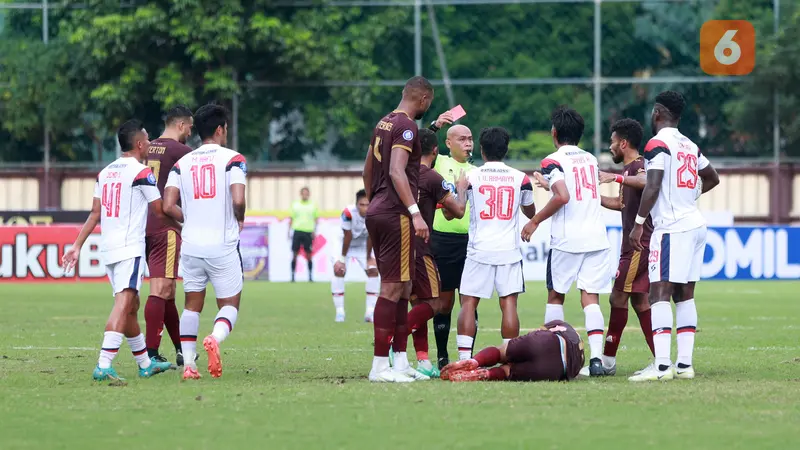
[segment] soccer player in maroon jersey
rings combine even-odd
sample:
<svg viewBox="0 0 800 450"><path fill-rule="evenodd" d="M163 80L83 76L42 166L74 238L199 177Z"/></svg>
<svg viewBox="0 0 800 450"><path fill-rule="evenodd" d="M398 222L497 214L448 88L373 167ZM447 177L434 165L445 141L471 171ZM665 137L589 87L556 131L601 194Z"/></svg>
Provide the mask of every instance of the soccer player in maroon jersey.
<svg viewBox="0 0 800 450"><path fill-rule="evenodd" d="M374 357L369 379L374 382L411 382L416 371L409 365L406 352L407 339L392 340L394 336L407 336L408 303L415 271L414 235L427 241L430 232L417 205L421 147L416 123L430 107L434 96L434 89L428 80L419 75L407 81L402 94L402 100L396 109L385 116L376 124L366 158L362 179L370 201L366 219L367 230L374 248L381 281L380 294L374 312ZM390 344L394 351L394 368L390 367L389 360Z"/></svg>
<svg viewBox="0 0 800 450"><path fill-rule="evenodd" d="M150 294L147 300L144 311L146 326L146 345L149 356L161 361L167 361L159 352L162 329L166 328L176 351L176 364L183 367L179 327L179 316L175 301L176 280L178 273L179 256L181 245L181 234L174 221L165 222L151 213L147 219L146 240L146 254L150 278ZM169 172L176 162L192 150L184 144L191 133L193 122L192 111L183 105L174 107L167 112L165 119L165 130L159 138L150 142L147 164L155 175L159 192L163 196Z"/></svg>
<svg viewBox="0 0 800 450"><path fill-rule="evenodd" d="M410 299L413 307L408 314L408 329L412 334L418 362L417 372L422 375L415 378L419 379L428 379L439 375L439 370L430 363L428 352L428 333L427 322L443 310L445 304L439 299L440 289L440 275L429 242L417 237L415 241L415 267L416 273ZM461 218L465 215L468 182L463 170L455 182L456 196L452 195L449 189L449 183L437 172L433 170L438 154L438 141L434 132L428 128L419 131L422 153L419 178L419 198L418 205L422 216L427 226L432 229L435 212L438 205L449 213L448 218ZM396 336L395 339L402 340L403 336Z"/></svg>
<svg viewBox="0 0 800 450"><path fill-rule="evenodd" d="M457 382L474 381L566 381L576 378L584 362L584 348L582 340L574 328L565 322L558 320L554 320L547 323L540 329L512 339L498 347L489 347L482 350L472 358L452 363L442 369L441 379Z"/></svg>
<svg viewBox="0 0 800 450"><path fill-rule="evenodd" d="M642 238L643 250L639 251L633 249L628 239L635 222L646 180L644 161L639 151L643 136L643 126L634 119L620 119L611 126L610 151L614 164L624 163L624 169L621 175L600 171L600 183L618 182L621 186L618 197L601 196L602 207L622 212L622 236L621 253L615 281L610 298L611 311L602 359L603 375L614 375L616 371L616 354L628 317L628 303L629 299L639 319L640 325L651 353L653 352L653 344L648 294L650 285L648 276L649 242L653 229L652 219L648 216ZM589 376L587 366L580 374Z"/></svg>

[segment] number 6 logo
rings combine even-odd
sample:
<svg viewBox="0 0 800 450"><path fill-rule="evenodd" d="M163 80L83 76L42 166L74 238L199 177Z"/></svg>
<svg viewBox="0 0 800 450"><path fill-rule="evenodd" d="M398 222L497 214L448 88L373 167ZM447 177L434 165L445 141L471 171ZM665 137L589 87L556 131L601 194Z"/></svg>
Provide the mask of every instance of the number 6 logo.
<svg viewBox="0 0 800 450"><path fill-rule="evenodd" d="M755 43L756 37L754 27L749 21L741 20L712 20L704 23L700 31L700 65L702 70L709 75L743 76L751 73L755 65Z"/></svg>

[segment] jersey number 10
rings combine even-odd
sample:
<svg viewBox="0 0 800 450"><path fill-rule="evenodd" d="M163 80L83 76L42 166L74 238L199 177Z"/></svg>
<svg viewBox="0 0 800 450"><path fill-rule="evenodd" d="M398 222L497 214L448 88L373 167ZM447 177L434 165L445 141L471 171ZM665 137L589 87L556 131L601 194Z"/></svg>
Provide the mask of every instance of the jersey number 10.
<svg viewBox="0 0 800 450"><path fill-rule="evenodd" d="M216 176L214 164L206 164L201 166L195 165L191 167L193 185L194 199L205 199L214 198L216 195Z"/></svg>
<svg viewBox="0 0 800 450"><path fill-rule="evenodd" d="M122 183L109 183L103 185L101 202L106 211L106 217L113 217L118 218L120 213L121 191Z"/></svg>
<svg viewBox="0 0 800 450"><path fill-rule="evenodd" d="M483 220L489 220L493 219L506 220L511 220L513 216L513 208L515 193L515 189L511 186L501 186L497 187L490 185L482 185L479 189L480 193L487 196L485 203L488 208L481 211L479 216Z"/></svg>

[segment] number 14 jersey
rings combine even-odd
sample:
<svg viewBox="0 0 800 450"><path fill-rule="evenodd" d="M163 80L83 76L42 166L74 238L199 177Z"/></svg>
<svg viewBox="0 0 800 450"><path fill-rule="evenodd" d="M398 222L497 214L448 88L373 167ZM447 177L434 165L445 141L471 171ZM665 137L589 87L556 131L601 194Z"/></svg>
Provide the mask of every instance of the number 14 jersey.
<svg viewBox="0 0 800 450"><path fill-rule="evenodd" d="M646 145L644 153L646 171L659 170L664 171L661 187L657 201L650 214L653 220L654 229L669 232L681 232L698 228L706 224L705 219L696 206L698 172L708 166L709 162L696 145L675 128L669 127L660 130Z"/></svg>
<svg viewBox="0 0 800 450"><path fill-rule="evenodd" d="M543 177L549 182L551 188L557 181L563 181L569 193L569 201L551 217L551 248L570 253L584 253L602 250L610 247L602 214L597 158L576 146L564 145L544 159L541 164Z"/></svg>
<svg viewBox="0 0 800 450"><path fill-rule="evenodd" d="M233 211L230 186L234 184L246 184L246 162L244 157L237 152L214 144L205 144L181 158L171 169L166 186L179 188L184 221L182 232L182 254L200 258L214 258L224 256L236 250L239 242L239 227Z"/></svg>
<svg viewBox="0 0 800 450"><path fill-rule="evenodd" d="M480 167L472 170L467 176L469 183L467 194L470 208L469 239L467 258L483 264L492 265L501 265L512 264L522 260L519 214L520 206L528 206L534 203L531 180L522 172L508 166L502 162L487 162Z"/></svg>

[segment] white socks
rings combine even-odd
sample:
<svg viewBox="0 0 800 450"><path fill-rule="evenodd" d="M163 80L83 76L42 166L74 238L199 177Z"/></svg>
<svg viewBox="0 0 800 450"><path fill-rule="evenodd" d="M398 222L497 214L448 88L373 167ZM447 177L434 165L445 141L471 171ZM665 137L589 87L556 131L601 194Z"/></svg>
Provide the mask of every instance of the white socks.
<svg viewBox="0 0 800 450"><path fill-rule="evenodd" d="M457 335L457 343L459 358L459 360L464 360L472 358L472 350L474 339L472 336L461 335Z"/></svg>
<svg viewBox="0 0 800 450"><path fill-rule="evenodd" d="M556 320L564 321L564 309L563 305L553 304L546 304L545 318L544 321L545 324L551 321Z"/></svg>
<svg viewBox="0 0 800 450"><path fill-rule="evenodd" d="M366 283L366 302L365 317L372 317L378 297L380 290L380 277L369 277Z"/></svg>
<svg viewBox="0 0 800 450"><path fill-rule="evenodd" d="M216 340L218 344L221 344L228 336L235 325L238 315L238 311L234 306L226 305L220 309L215 319L212 335Z"/></svg>
<svg viewBox="0 0 800 450"><path fill-rule="evenodd" d="M688 366L692 366L692 358L695 338L695 334L698 320L696 306L694 299L688 300L676 303L676 336L678 353L676 363Z"/></svg>
<svg viewBox="0 0 800 450"><path fill-rule="evenodd" d="M196 368L195 359L196 352L197 336L199 327L200 313L184 309L180 319L180 335L182 352L186 367L191 367Z"/></svg>
<svg viewBox="0 0 800 450"><path fill-rule="evenodd" d="M144 336L140 333L137 337L131 337L127 338L130 347L134 357L139 367L144 369L150 367L151 361L147 353L146 345Z"/></svg>
<svg viewBox="0 0 800 450"><path fill-rule="evenodd" d="M661 301L651 305L651 316L656 367L662 365L671 366L671 336L673 319L671 303L668 301Z"/></svg>
<svg viewBox="0 0 800 450"><path fill-rule="evenodd" d="M344 300L345 284L344 277L338 277L334 276L331 281L331 287L333 302L337 314L344 314Z"/></svg>
<svg viewBox="0 0 800 450"><path fill-rule="evenodd" d="M585 314L585 325L587 332L590 349L590 358L600 358L602 355L603 345L604 319L599 304L590 304L583 309ZM563 316L563 306L562 308L562 318Z"/></svg>
<svg viewBox="0 0 800 450"><path fill-rule="evenodd" d="M102 369L110 368L113 360L116 356L123 341L124 335L121 333L110 331L104 332L104 337L98 361L98 367Z"/></svg>
<svg viewBox="0 0 800 450"><path fill-rule="evenodd" d="M410 365L407 356L407 352L398 352L393 354L393 370L396 372L400 372L405 373L410 367Z"/></svg>
<svg viewBox="0 0 800 450"><path fill-rule="evenodd" d="M377 374L390 369L389 357L385 357L373 356L372 372Z"/></svg>

